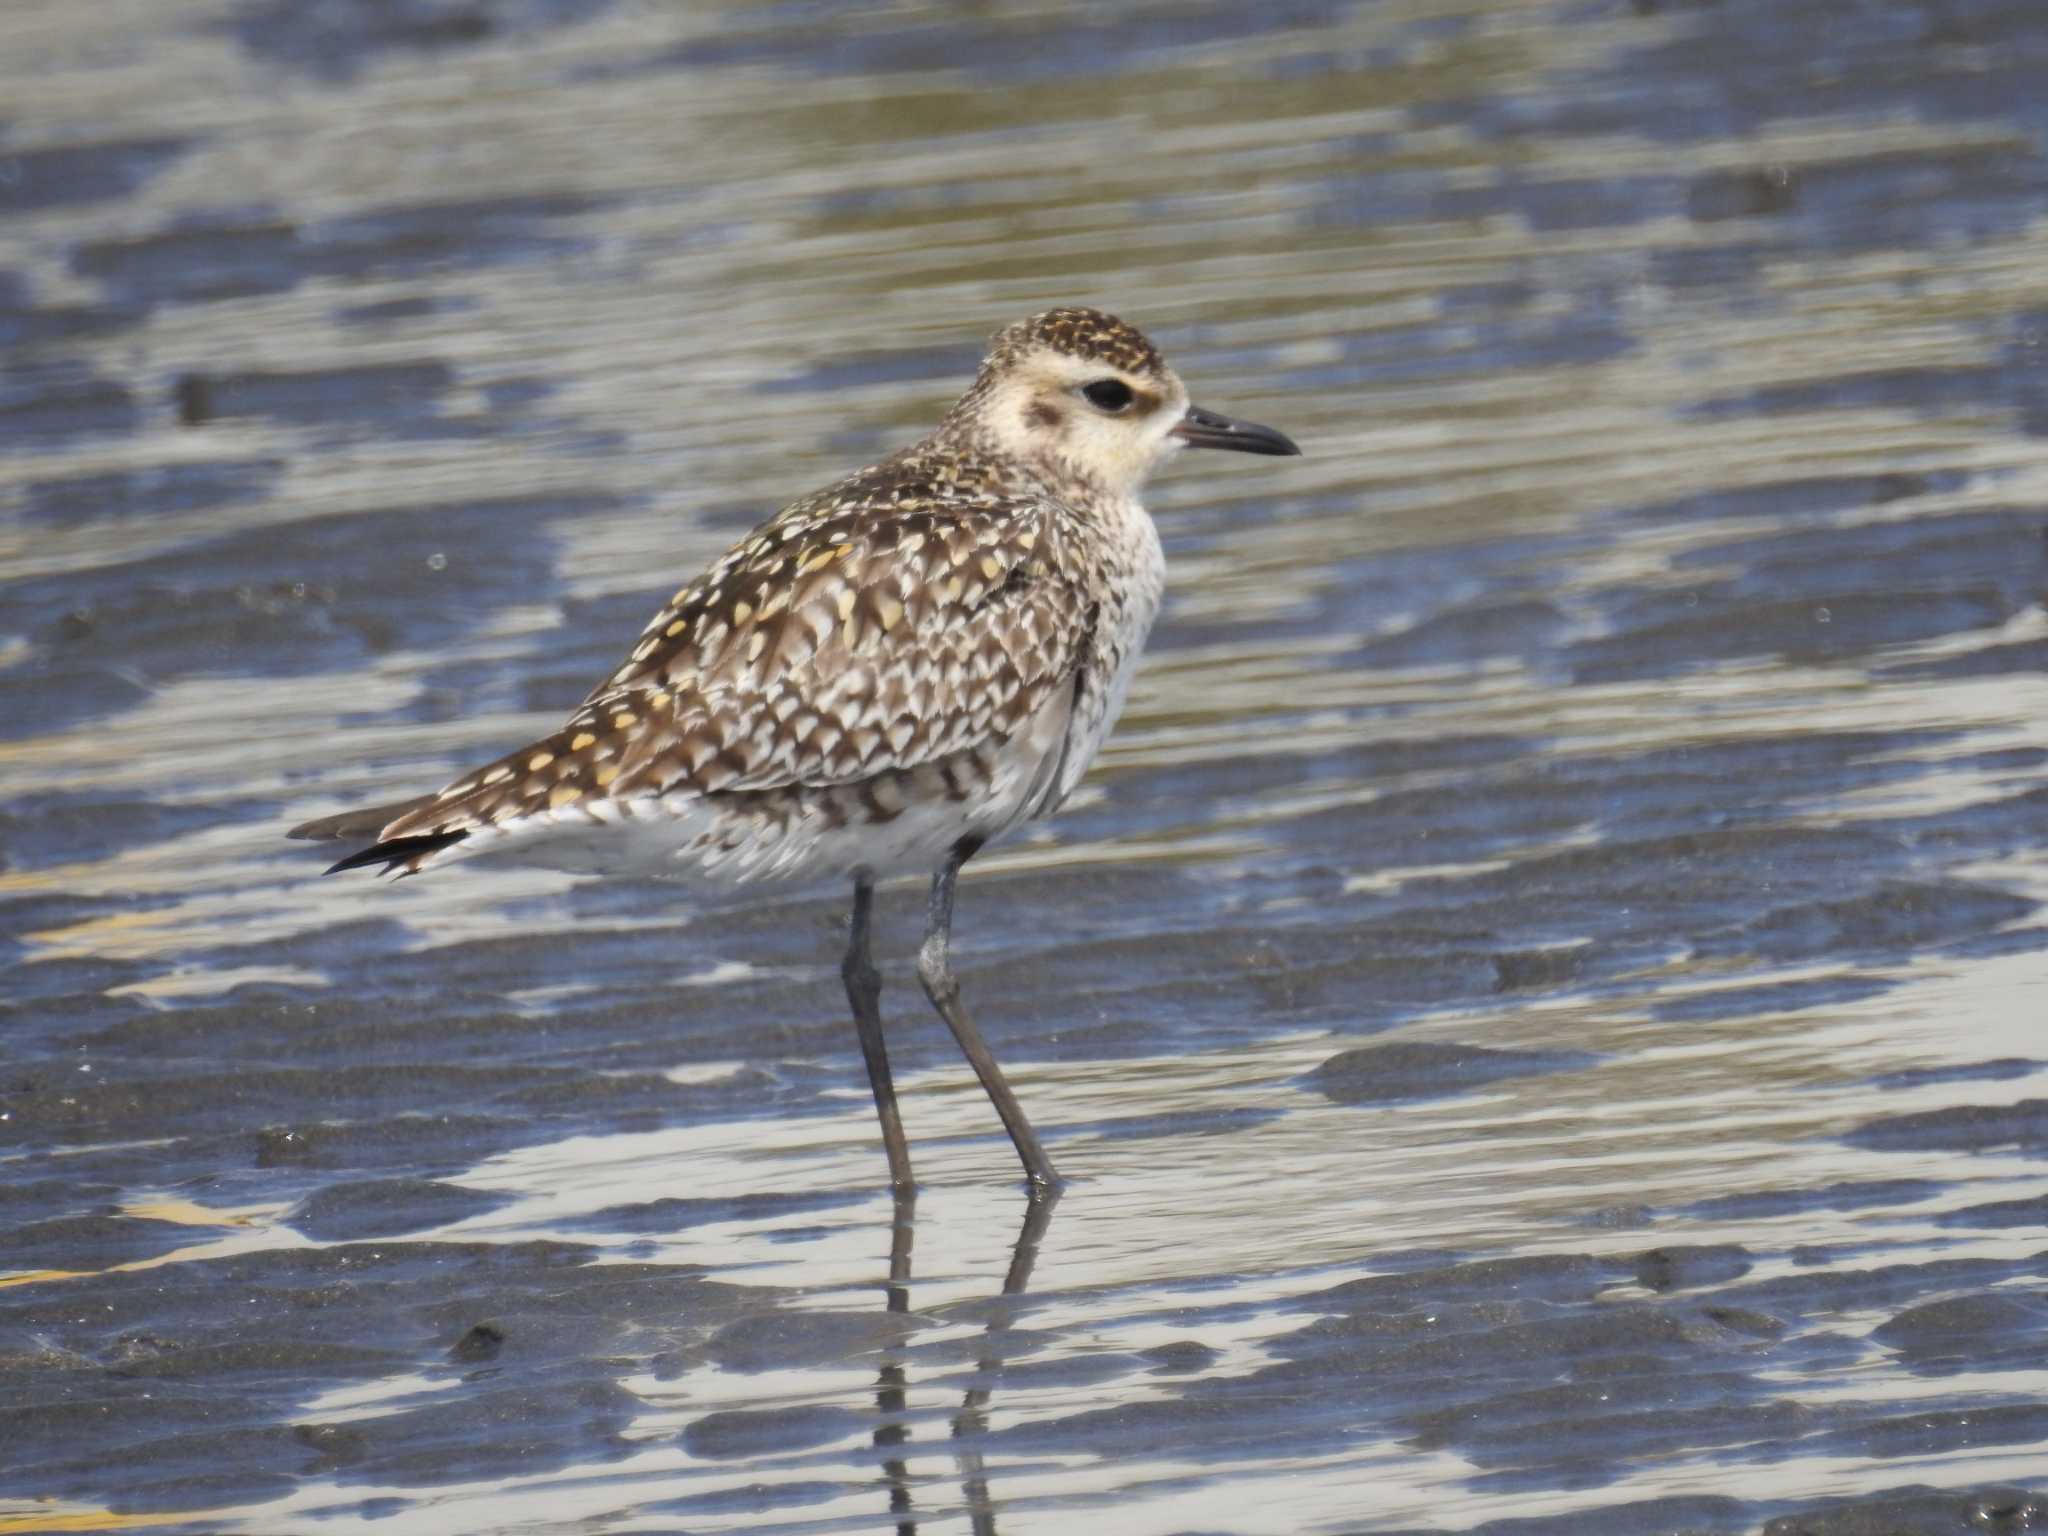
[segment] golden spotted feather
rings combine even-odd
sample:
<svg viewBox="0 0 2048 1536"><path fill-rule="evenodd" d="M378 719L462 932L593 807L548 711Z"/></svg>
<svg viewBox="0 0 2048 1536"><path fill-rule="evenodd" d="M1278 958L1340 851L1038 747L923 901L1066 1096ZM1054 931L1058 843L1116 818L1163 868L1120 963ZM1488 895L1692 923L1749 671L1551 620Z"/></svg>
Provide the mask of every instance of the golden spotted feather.
<svg viewBox="0 0 2048 1536"><path fill-rule="evenodd" d="M1087 650L1091 600L1054 506L1038 493L1003 496L977 477L966 485L905 455L792 505L737 546L655 615L629 656L558 731L461 778L381 828L379 843L443 838L577 807L592 817L650 798L852 785L955 760L1010 740L1061 689L1071 690Z"/></svg>

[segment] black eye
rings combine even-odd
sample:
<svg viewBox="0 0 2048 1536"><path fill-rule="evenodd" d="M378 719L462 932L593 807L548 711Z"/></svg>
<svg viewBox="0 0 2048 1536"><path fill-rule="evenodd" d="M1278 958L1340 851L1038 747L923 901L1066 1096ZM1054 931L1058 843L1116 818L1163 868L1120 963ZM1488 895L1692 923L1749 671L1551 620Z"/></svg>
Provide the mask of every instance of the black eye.
<svg viewBox="0 0 2048 1536"><path fill-rule="evenodd" d="M1132 403L1133 393L1129 386L1122 381L1113 377L1092 382L1083 387L1081 392L1090 403L1107 412L1113 413L1121 411Z"/></svg>

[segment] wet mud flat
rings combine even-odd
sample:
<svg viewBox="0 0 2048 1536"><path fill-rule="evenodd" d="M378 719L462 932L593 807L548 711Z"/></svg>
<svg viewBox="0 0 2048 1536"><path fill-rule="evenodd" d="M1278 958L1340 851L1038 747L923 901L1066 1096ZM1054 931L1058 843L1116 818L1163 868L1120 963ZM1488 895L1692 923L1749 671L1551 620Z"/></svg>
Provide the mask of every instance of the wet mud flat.
<svg viewBox="0 0 2048 1536"><path fill-rule="evenodd" d="M707 8L695 15L540 1L496 7L160 5L124 40L56 5L23 8L0 78L0 1062L0 1530L301 1531L374 1518L389 1530L962 1530L1979 1533L2048 1526L2048 482L2047 17L2021 4L1409 4L1006 16ZM1254 481L1182 466L1155 488L1173 592L1123 731L1061 821L969 871L956 933L967 994L1073 1187L1052 1209L1023 1202L1006 1142L912 983L916 890L884 893L885 1006L922 1192L892 1205L837 977L843 898L458 870L395 887L319 881L283 825L435 782L567 711L670 589L766 510L928 423L1002 319L1068 299L1109 304L1151 329L1203 396L1287 428L1310 454ZM1104 164L1103 92L1144 125Z"/></svg>
<svg viewBox="0 0 2048 1536"><path fill-rule="evenodd" d="M2028 1530L2040 1515L2028 1478L2044 1429L2036 1381L2048 1316L2039 1158L2048 1141L2039 1059L1998 1055L1843 1079L1804 1038L1897 1000L1889 973L2027 953L2011 925L2029 910L1941 872L2039 834L2043 800L2030 790L1967 815L1887 825L1825 855L1784 828L1624 837L1609 859L1560 854L1522 871L1544 902L1506 902L1477 876L1416 899L1321 896L1322 919L1249 922L1227 892L1150 868L1075 890L1072 872L982 881L974 978L999 1042L1033 1086L1070 1080L1095 1112L1054 1111L1047 1133L1080 1182L1030 1244L1054 1276L1067 1227L1091 1247L1131 1223L1174 1253L1166 1275L1002 1293L1008 1155L932 1028L896 1010L909 1081L951 1090L941 1134L917 1139L932 1190L914 1229L938 1273L928 1305L912 1262L884 1286L893 1228L824 958L799 981L704 986L679 1006L671 959L702 936L665 926L606 937L594 912L558 935L435 946L410 961L385 933L334 935L363 996L258 985L167 1011L68 989L10 1010L9 1033L36 1053L10 1080L9 1260L37 1272L0 1292L9 1476L17 1494L220 1523L219 1511L288 1500L286 1521L392 1511L392 1493L571 1475L581 1501L677 1522L759 1519L860 1497L884 1509L1033 1511L1001 1486L1067 1464L1189 1464L1196 1485L1367 1452L1349 1488L1371 1486L1379 1458L1454 1459L1474 1497L1506 1509L1597 1489L1611 1530ZM1523 825L1576 787L1654 821L1657 783L1697 784L1674 765L1624 758L1561 783L1464 743L1466 799ZM1993 1475L1962 1490L1920 1477L1842 1501L1731 1494L1805 1459L1907 1470L1963 1459ZM832 902L720 913L721 952L829 956ZM1350 1229L1347 1256L1291 1266L1259 1201L1291 1186ZM1630 1037L1669 1053L1718 1032L1767 1085L1723 1063L1674 1085L1631 1065ZM1652 887L1678 893L1556 960L1548 935L1622 888L1639 908ZM1637 979L1674 948L1728 955L1725 984L1666 998ZM1528 1252L1496 1256L1494 1213L1452 1170L1515 1188ZM1253 1283L1203 1252L1233 1222L1271 1245ZM503 996L606 974L600 997L513 1014ZM1712 1176L1667 1167L1698 1135L1755 1141ZM1761 1124L1678 1107L1733 1080L1762 1100ZM1232 1064L1201 1087L1165 1069L1176 1051L1216 1051ZM1863 738L1810 752L1813 776L1882 754ZM1488 1028L1550 1001L1567 1017L1555 1032ZM1371 818L1395 859L1405 821L1392 791ZM1602 1016L1627 1023L1597 1051L1561 1044ZM1441 1119L1416 1147L1386 1122L1434 1106ZM1245 1142L1238 1182L1203 1175L1230 1140ZM1587 1529L1585 1509L1501 1529ZM1780 793L1797 805L1807 784L1780 750ZM495 1529L509 1511L483 1498L464 1528ZM1450 836L1435 793L1412 831ZM521 1149L578 1148L553 1165L518 1166ZM1729 984L1823 962L1831 975ZM979 1238L981 1267L950 1252L965 1230ZM1328 884L1304 858L1297 889ZM1699 1490L1651 1494L1664 1474Z"/></svg>

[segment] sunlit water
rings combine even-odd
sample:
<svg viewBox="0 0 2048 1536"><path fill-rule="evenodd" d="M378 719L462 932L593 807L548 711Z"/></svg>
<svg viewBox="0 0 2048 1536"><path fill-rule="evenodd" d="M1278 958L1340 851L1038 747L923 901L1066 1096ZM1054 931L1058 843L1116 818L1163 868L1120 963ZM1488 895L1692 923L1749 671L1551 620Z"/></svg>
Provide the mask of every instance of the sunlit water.
<svg viewBox="0 0 2048 1536"><path fill-rule="evenodd" d="M1620 0L985 9L509 0L504 5L14 0L0 27L0 893L9 961L0 1088L0 1530L525 1531L1340 1531L1820 1530L1838 1504L1896 1531L2022 1530L2047 1518L2048 1248L2048 610L2048 16L2017 0ZM836 973L840 892L741 893L464 868L397 886L317 879L318 858L279 840L292 820L420 790L558 720L671 589L756 518L933 421L997 324L1056 301L1103 304L1152 332L1206 403L1287 429L1302 460L1180 464L1154 488L1172 594L1124 725L1064 817L971 869L958 934L967 990L1072 1187L1050 1214L1025 1207L1009 1145L909 979L916 891L887 892L892 1046L923 1191L894 1209Z"/></svg>

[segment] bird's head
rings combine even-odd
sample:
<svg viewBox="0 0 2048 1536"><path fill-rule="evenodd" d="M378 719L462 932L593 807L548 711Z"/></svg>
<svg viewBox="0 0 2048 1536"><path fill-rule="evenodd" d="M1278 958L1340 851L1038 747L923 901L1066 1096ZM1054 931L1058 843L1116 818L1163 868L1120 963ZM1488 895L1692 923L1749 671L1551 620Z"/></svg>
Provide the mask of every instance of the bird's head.
<svg viewBox="0 0 2048 1536"><path fill-rule="evenodd" d="M1094 309L1062 307L1017 322L997 333L974 385L949 419L970 423L1000 451L1048 473L1051 478L1088 483L1113 496L1133 495L1162 460L1183 447L1217 448L1269 455L1295 455L1300 450L1277 430L1229 418L1191 405L1185 386L1142 333L1119 319Z"/></svg>

